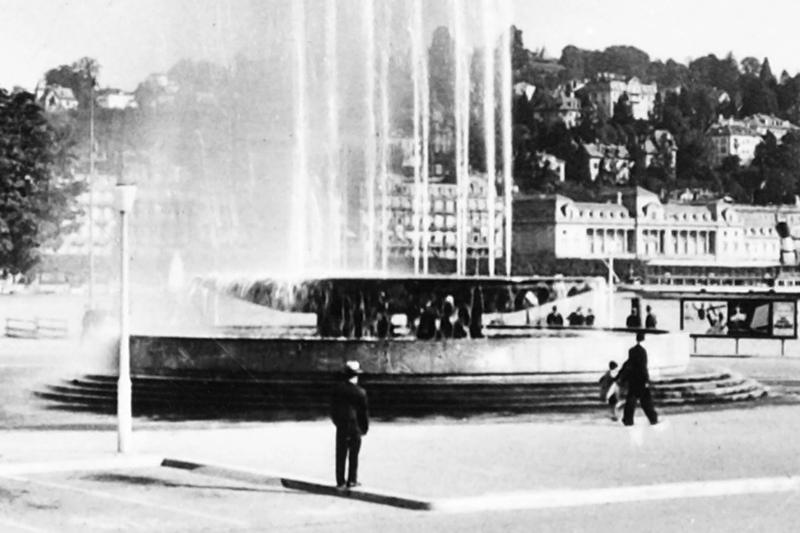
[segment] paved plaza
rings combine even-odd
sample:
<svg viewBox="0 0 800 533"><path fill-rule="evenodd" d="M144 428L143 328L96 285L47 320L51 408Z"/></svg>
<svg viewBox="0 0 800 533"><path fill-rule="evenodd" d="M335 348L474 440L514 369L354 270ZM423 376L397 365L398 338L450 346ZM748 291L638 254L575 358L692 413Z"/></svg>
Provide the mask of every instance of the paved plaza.
<svg viewBox="0 0 800 533"><path fill-rule="evenodd" d="M703 358L701 364L730 368L761 379L773 387L773 397L764 401L719 407L660 409L663 423L651 428L639 410L636 427L626 428L608 419L604 411L574 414L375 420L363 444L360 476L364 489L347 497L322 493L333 483L334 428L327 420L296 422L170 421L136 418L134 426L134 452L128 456L117 456L114 416L54 409L29 394L39 384L65 376L76 365L69 351L77 341L19 341L0 339L2 426L0 433L0 531L342 531L407 531L613 531L636 527L651 531L794 531L800 508L800 454L796 451L800 430L800 361L793 358ZM307 482L312 491L288 489L283 481ZM195 465L191 469L162 466L164 460ZM403 507L403 502L419 504L416 511Z"/></svg>
<svg viewBox="0 0 800 533"><path fill-rule="evenodd" d="M652 531L699 530L791 531L800 501L800 463L796 444L800 422L800 409L788 405L670 414L663 426L624 428L600 417L569 420L537 417L522 421L511 419L420 421L409 423L376 422L364 442L361 477L366 492L405 496L431 504L431 510L417 511L288 489L273 481L281 477L331 483L334 433L328 422L202 425L183 423L148 428L146 422L135 429L135 453L123 458L116 455L114 430L8 430L0 432L0 524L10 531L155 531L212 531L256 531L280 529L339 530L345 526L360 531L399 530L411 523L424 530L523 530L535 523L538 529L558 531L611 531L640 519ZM211 473L159 466L165 457L218 467ZM602 516L609 519L608 524L594 522ZM225 472L239 471L238 479Z"/></svg>

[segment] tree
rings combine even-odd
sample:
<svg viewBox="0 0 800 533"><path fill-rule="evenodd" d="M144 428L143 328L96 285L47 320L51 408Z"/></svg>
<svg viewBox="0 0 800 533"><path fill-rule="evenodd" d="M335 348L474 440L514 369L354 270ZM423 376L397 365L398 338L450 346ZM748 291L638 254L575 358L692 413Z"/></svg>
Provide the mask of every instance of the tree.
<svg viewBox="0 0 800 533"><path fill-rule="evenodd" d="M759 74L761 67L760 61L756 57L749 56L742 59L740 63L742 74L747 75L751 75L755 76Z"/></svg>
<svg viewBox="0 0 800 533"><path fill-rule="evenodd" d="M768 58L765 58L760 70L759 78L763 84L771 88L773 88L777 83L777 82L771 70Z"/></svg>
<svg viewBox="0 0 800 533"><path fill-rule="evenodd" d="M777 113L778 103L775 92L759 78L753 75L744 75L741 79L742 104L741 111L742 116L747 116L759 113L769 114L771 115Z"/></svg>
<svg viewBox="0 0 800 533"><path fill-rule="evenodd" d="M603 52L600 60L602 69L606 71L620 74L627 77L636 76L640 78L646 76L650 61L648 54L638 48L631 46L609 46Z"/></svg>
<svg viewBox="0 0 800 533"><path fill-rule="evenodd" d="M570 79L581 79L586 76L585 65L584 51L572 45L569 45L563 48L559 63L566 68L565 75Z"/></svg>
<svg viewBox="0 0 800 533"><path fill-rule="evenodd" d="M44 243L59 236L77 216L76 196L83 191L83 184L72 179L71 170L72 159L68 138L63 129L49 122L29 92L8 93L0 88L0 267L13 273L25 273L38 262L38 249Z"/></svg>
<svg viewBox="0 0 800 533"><path fill-rule="evenodd" d="M768 133L764 137L764 141L757 147L752 166L758 169L760 177L760 183L758 188L754 193L754 200L758 203L791 203L798 191L797 175L800 171L800 137L792 133L786 133L779 144L774 135Z"/></svg>
<svg viewBox="0 0 800 533"><path fill-rule="evenodd" d="M442 26L434 30L432 42L428 53L431 101L441 107L443 116L448 117L453 116L454 108L455 64L455 52L454 43L447 28Z"/></svg>
<svg viewBox="0 0 800 533"><path fill-rule="evenodd" d="M78 101L80 108L84 109L88 108L93 95L93 91L96 86L100 67L98 63L94 58L84 57L68 65L62 65L56 68L48 70L45 74L45 82L49 85L57 85L71 89L75 97Z"/></svg>
<svg viewBox="0 0 800 533"><path fill-rule="evenodd" d="M627 125L633 122L634 118L631 104L630 103L628 93L623 93L615 104L613 110L613 119L616 124L621 125Z"/></svg>

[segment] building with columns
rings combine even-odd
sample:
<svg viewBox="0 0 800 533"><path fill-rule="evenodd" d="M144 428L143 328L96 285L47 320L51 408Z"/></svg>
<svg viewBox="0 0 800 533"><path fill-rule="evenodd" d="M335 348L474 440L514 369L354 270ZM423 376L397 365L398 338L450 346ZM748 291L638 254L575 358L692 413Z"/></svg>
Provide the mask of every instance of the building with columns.
<svg viewBox="0 0 800 533"><path fill-rule="evenodd" d="M781 221L788 225L793 240L800 240L800 206L756 206L731 203L721 200L700 204L662 203L654 193L639 187L627 194L620 194L608 203L578 202L561 195L518 196L514 201L513 252L523 261L543 252L552 254L556 258L602 259L610 256L621 259L637 259L652 263L667 262L702 264L780 265L781 240L775 227Z"/></svg>

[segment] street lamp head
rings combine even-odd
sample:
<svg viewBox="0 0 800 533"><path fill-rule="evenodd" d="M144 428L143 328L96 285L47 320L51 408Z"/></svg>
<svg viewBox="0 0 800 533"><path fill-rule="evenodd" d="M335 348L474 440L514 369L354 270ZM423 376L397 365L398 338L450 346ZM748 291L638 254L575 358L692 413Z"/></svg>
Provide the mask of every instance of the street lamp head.
<svg viewBox="0 0 800 533"><path fill-rule="evenodd" d="M137 187L132 183L126 183L121 181L116 184L114 194L114 205L116 210L120 212L128 212L132 210L135 199Z"/></svg>

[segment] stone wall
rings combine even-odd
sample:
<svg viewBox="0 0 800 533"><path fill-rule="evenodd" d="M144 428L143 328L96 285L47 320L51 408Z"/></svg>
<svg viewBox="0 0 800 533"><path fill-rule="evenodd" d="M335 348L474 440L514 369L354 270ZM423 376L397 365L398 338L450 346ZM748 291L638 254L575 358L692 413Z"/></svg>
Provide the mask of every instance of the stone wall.
<svg viewBox="0 0 800 533"><path fill-rule="evenodd" d="M378 340L323 339L315 338L223 338L135 336L131 338L132 373L136 375L211 375L216 376L277 374L303 376L338 372L346 360L359 360L366 373L378 375L416 376L423 375L447 375L601 373L607 369L609 360L625 361L628 349L634 344L633 332L596 329L564 329L560 330L528 330L480 339L421 341L408 339ZM689 336L679 333L649 334L645 344L649 353L651 370L654 374L684 371L688 363L690 347Z"/></svg>

